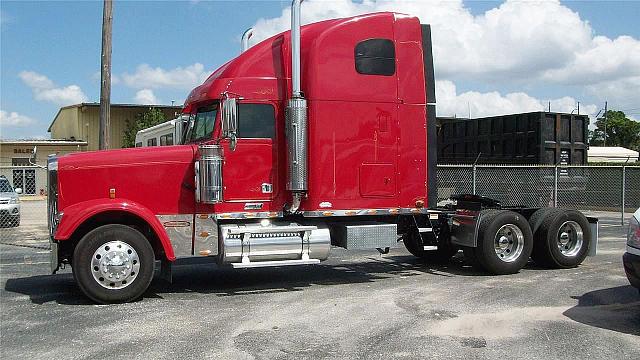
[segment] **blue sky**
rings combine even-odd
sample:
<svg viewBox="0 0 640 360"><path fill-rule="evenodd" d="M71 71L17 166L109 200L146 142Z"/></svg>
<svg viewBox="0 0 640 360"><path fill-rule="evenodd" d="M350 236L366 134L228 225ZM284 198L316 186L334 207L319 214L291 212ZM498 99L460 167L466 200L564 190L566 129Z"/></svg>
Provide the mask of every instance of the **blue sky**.
<svg viewBox="0 0 640 360"><path fill-rule="evenodd" d="M515 61L500 63L478 49L479 58L464 62L456 58L455 48L447 48L449 43L486 41L500 33L500 28L485 20L497 16L511 34L528 31L507 22L530 12L531 3L505 4L501 1L456 1L440 4L405 1L393 3L358 1L353 4L346 0L327 1L309 0L303 8L303 20L310 21L333 16L345 16L371 9L384 10L389 7L416 14L434 24L436 52L442 115L458 114L470 109L476 115L532 110L552 100L558 111L569 111L572 102L581 101L586 112L597 112L606 98L614 108L627 109L640 108L640 71L640 25L640 2L588 1L570 1L534 7L546 11L552 19L538 25L545 29L558 25L559 31L544 34L543 41L515 47ZM258 39L286 26L289 1L208 1L150 2L116 1L114 5L112 103L156 102L164 104L181 103L192 87L218 66L239 53L239 37L245 29L255 25ZM3 0L0 4L0 108L2 114L0 137L4 139L48 136L46 129L59 108L79 100L98 102L102 1L42 2ZM589 72L589 68L599 68L602 64L588 65L592 60L586 48L591 47L593 53L610 45L617 53L614 68L609 67L597 73ZM464 38L470 33L454 28L455 38L448 38L447 24L458 22L458 18L465 18L460 27L485 26L487 35L478 40ZM545 55L535 62L525 60L540 53L531 47L540 46L549 58L559 58L561 63L551 61L546 65ZM575 36L562 29L563 24L581 24L584 28ZM612 41L626 35L619 43L603 44L598 35ZM561 56L556 56L554 48L563 47ZM632 115L640 115L639 109L630 111ZM497 61L510 57L500 54ZM545 49L546 38L553 39ZM492 43L502 43L502 39L494 39ZM514 39L504 38L505 45ZM452 8L441 16L440 11ZM572 47L574 41L581 44Z"/></svg>

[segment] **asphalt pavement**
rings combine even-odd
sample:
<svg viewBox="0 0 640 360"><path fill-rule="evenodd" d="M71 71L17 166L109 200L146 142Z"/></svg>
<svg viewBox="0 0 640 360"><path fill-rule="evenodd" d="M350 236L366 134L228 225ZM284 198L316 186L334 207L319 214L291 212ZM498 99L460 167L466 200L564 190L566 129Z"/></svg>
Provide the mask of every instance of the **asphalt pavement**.
<svg viewBox="0 0 640 360"><path fill-rule="evenodd" d="M541 269L531 263L517 275L490 276L472 269L457 255L450 264L437 266L421 262L400 247L385 255L367 251L349 252L334 247L329 260L316 266L236 270L218 268L213 264L174 266L173 284L156 277L143 298L135 303L113 305L95 305L86 299L76 286L69 268L50 276L45 226L36 216L15 229L0 229L0 316L1 359L103 358L202 359L406 359L429 358L518 359L640 359L640 296L637 290L629 286L622 268L621 259L625 245L625 228L619 225L619 213L601 213L599 256L589 258L579 268L564 270Z"/></svg>

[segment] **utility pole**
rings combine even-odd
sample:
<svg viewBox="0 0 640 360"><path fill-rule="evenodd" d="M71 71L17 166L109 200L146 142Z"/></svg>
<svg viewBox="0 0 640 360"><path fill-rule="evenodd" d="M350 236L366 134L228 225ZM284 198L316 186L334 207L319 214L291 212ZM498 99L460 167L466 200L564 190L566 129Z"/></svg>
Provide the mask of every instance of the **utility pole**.
<svg viewBox="0 0 640 360"><path fill-rule="evenodd" d="M607 129L607 101L605 101L604 116L604 145L602 146L606 147Z"/></svg>
<svg viewBox="0 0 640 360"><path fill-rule="evenodd" d="M110 119L110 103L111 81L111 66L112 44L112 23L113 19L112 8L112 0L103 0L103 13L102 36L101 67L101 80L100 103L100 122L99 145L100 150L104 150L109 149Z"/></svg>

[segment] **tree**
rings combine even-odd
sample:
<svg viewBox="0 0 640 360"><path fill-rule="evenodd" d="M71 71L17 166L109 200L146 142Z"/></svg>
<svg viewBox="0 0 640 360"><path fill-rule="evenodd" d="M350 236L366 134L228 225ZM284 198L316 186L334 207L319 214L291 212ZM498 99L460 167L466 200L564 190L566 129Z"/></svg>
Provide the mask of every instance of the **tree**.
<svg viewBox="0 0 640 360"><path fill-rule="evenodd" d="M127 119L126 121L123 139L123 147L127 148L135 146L135 138L138 131L167 121L162 110L155 108L149 108L147 111L137 114L133 121Z"/></svg>
<svg viewBox="0 0 640 360"><path fill-rule="evenodd" d="M638 151L640 150L640 122L632 120L626 117L625 113L621 111L610 110L606 112L606 146L619 146ZM605 124L605 117L597 119L596 124L597 128L590 132L589 137L589 144L595 146L604 146Z"/></svg>

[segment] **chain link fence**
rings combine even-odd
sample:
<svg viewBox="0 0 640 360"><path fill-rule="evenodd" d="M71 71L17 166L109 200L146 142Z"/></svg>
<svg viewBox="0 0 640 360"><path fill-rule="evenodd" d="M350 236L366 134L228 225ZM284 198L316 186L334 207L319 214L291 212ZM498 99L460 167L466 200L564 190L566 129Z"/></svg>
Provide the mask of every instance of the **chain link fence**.
<svg viewBox="0 0 640 360"><path fill-rule="evenodd" d="M507 206L541 207L546 206L598 211L620 211L623 222L626 213L631 213L640 207L640 166L563 166L541 165L438 165L437 175L438 181L438 201L447 200L452 194L472 193L499 200Z"/></svg>
<svg viewBox="0 0 640 360"><path fill-rule="evenodd" d="M438 187L438 202L446 200L453 194L473 193L499 200L506 206L544 207L553 206L595 211L613 211L620 212L622 221L631 213L640 207L640 166L569 166L523 165L502 166L490 165L439 165L437 173ZM0 171L0 183L8 184L12 191L0 191L0 243L15 242L27 247L39 242L46 244L48 233L46 221L46 170L32 167L2 167ZM22 194L17 194L12 190L21 186Z"/></svg>
<svg viewBox="0 0 640 360"><path fill-rule="evenodd" d="M48 237L46 198L46 185L47 173L45 169L27 166L2 166L0 170L0 243L7 244L48 249L47 241Z"/></svg>

